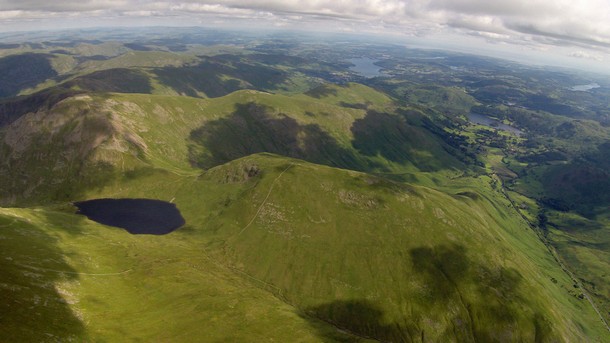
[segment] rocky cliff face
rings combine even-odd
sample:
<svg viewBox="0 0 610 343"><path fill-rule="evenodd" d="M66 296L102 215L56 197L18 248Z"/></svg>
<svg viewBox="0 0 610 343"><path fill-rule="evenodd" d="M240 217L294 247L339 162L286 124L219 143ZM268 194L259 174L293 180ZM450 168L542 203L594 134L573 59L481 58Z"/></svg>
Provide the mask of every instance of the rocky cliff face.
<svg viewBox="0 0 610 343"><path fill-rule="evenodd" d="M71 193L81 182L95 183L110 176L114 168L125 166L125 160L134 160L145 153L147 146L141 137L126 127L117 113L113 113L106 102L97 101L86 95L78 95L59 102L51 108L27 113L0 131L0 140L1 144L0 157L4 162L0 168L2 192L0 194L0 203L7 205L13 204L23 198L36 199L38 193L48 198L50 191Z"/></svg>

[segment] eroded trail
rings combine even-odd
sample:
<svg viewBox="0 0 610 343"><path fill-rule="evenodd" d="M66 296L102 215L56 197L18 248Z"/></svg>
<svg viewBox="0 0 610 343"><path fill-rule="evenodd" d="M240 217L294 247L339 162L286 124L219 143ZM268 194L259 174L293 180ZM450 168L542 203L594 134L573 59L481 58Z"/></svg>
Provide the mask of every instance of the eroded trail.
<svg viewBox="0 0 610 343"><path fill-rule="evenodd" d="M53 272L63 274L77 275L94 276L105 276L122 275L130 272L134 269L131 268L120 272L104 273L94 273L76 272L66 271L46 268L40 267L36 267L19 263L16 263L18 266L37 271L42 271Z"/></svg>
<svg viewBox="0 0 610 343"><path fill-rule="evenodd" d="M254 221L257 218L261 211L263 207L266 203L272 192L274 187L277 182L285 172L293 166L294 166L294 163L290 163L274 180L272 183L266 196L257 210L257 211L253 217L249 222L239 233L240 236Z"/></svg>

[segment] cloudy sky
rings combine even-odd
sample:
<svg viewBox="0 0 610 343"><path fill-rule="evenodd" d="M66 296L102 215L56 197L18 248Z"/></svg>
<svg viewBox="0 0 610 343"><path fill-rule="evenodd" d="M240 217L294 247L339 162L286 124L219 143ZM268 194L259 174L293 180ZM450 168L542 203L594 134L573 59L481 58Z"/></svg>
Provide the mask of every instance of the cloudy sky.
<svg viewBox="0 0 610 343"><path fill-rule="evenodd" d="M528 56L533 60L549 58L558 63L570 63L605 68L610 72L610 24L610 0L355 0L251 0L247 1L225 0L175 0L171 1L117 0L0 0L0 31L12 31L101 26L140 26L153 25L242 27L289 28L382 34L399 40L428 42L440 45L446 44L458 48Z"/></svg>

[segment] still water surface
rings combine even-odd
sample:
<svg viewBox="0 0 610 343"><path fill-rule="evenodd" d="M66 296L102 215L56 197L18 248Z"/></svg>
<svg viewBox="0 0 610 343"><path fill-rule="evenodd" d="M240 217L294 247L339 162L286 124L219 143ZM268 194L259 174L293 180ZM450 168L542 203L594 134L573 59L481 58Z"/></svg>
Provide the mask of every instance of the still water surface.
<svg viewBox="0 0 610 343"><path fill-rule="evenodd" d="M177 229L185 224L185 221L175 204L159 200L147 199L106 199L97 199L73 203L78 209L77 214L82 214L86 216L91 220L106 225L122 228L133 234L149 234L160 235L167 234Z"/></svg>
<svg viewBox="0 0 610 343"><path fill-rule="evenodd" d="M486 126L491 127L510 132L518 136L520 136L523 132L515 127L505 124L495 119L479 114L473 113L469 113L467 116L469 121L473 123Z"/></svg>
<svg viewBox="0 0 610 343"><path fill-rule="evenodd" d="M380 72L382 68L374 64L380 60L363 57L361 58L356 58L347 60L355 65L349 68L353 71L363 76L369 78L380 76L382 75Z"/></svg>

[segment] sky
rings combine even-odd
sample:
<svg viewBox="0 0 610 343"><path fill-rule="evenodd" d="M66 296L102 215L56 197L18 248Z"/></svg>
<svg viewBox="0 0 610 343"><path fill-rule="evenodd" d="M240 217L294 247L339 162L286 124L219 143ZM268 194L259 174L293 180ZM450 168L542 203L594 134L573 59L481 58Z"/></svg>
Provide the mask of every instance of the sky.
<svg viewBox="0 0 610 343"><path fill-rule="evenodd" d="M406 42L413 42L436 47L510 57L535 62L578 67L610 73L610 0L351 0L260 0L238 1L234 0L200 1L178 0L167 1L119 0L0 0L0 32L112 26L205 26L209 27L299 29L320 31L376 34Z"/></svg>

